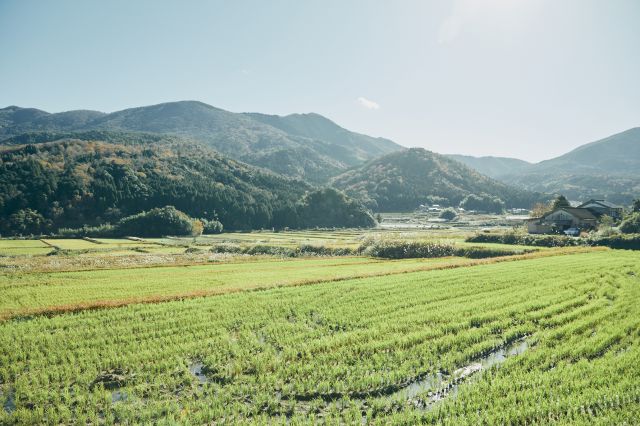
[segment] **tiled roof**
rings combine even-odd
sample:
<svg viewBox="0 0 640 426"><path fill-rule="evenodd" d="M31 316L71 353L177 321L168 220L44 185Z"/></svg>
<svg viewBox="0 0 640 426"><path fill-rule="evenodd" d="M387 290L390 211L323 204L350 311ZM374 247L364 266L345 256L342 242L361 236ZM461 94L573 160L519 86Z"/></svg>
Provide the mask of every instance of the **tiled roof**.
<svg viewBox="0 0 640 426"><path fill-rule="evenodd" d="M596 220L596 218L588 209L582 208L578 208L562 207L551 212L545 215L545 217L559 210L563 210L580 219L587 220Z"/></svg>
<svg viewBox="0 0 640 426"><path fill-rule="evenodd" d="M579 206L581 208L586 205L589 204L593 203L602 205L604 207L615 209L623 208L620 206L605 200L600 200L592 199L584 203Z"/></svg>

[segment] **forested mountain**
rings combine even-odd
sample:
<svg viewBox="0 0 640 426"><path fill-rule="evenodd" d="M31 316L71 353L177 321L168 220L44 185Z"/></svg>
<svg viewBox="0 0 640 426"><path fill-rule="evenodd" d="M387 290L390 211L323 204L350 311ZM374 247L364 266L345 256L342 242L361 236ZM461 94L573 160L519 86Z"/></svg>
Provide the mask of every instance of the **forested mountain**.
<svg viewBox="0 0 640 426"><path fill-rule="evenodd" d="M324 143L290 135L278 129L254 120L243 114L233 113L198 102L185 101L128 109L110 114L92 123L92 127L102 129L167 133L190 137L206 144L222 153L251 164L262 166L282 174L315 182L321 181L345 168L344 164L327 154L328 150Z"/></svg>
<svg viewBox="0 0 640 426"><path fill-rule="evenodd" d="M403 148L390 140L382 138L377 138L349 131L339 126L332 121L318 114L313 113L305 114L293 114L285 116L270 115L255 113L249 113L248 115L254 119L282 130L290 134L328 142L332 144L333 155L344 163L352 166Z"/></svg>
<svg viewBox="0 0 640 426"><path fill-rule="evenodd" d="M560 157L533 165L517 159L494 157L443 156L419 149L404 150L392 141L351 132L317 114L297 114L278 116L253 113L232 113L200 102L182 101L128 109L108 114L83 110L52 114L37 109L13 107L0 109L0 145L39 144L65 138L119 145L151 144L154 152L159 144L177 150L177 146L198 146L211 148L224 155L296 179L291 191L300 197L301 193L296 186L325 185L330 182L365 201L375 211L410 210L430 200L445 199L440 204L456 205L468 194L484 194L502 199L507 206L528 207L541 196L524 190L551 194L562 193L574 200L597 197L625 204L640 193L640 128L636 128L578 148ZM235 227L264 226L272 220L247 219L243 214L242 223L226 224L228 229ZM272 193L284 178L280 176L259 188ZM232 160L210 153L207 157L227 161ZM265 171L250 171L266 177ZM184 181L196 178L184 175ZM194 162L196 155L186 155ZM236 163L241 169L249 166Z"/></svg>
<svg viewBox="0 0 640 426"><path fill-rule="evenodd" d="M480 157L469 156L465 155L450 154L446 156L462 163L484 175L494 178L499 178L507 174L513 173L517 173L521 170L531 165L532 164L522 160L513 158L488 156Z"/></svg>
<svg viewBox="0 0 640 426"><path fill-rule="evenodd" d="M561 156L534 164L515 172L502 175L500 179L533 190L551 193L563 194L574 200L580 200L592 198L604 198L614 202L628 204L640 194L640 128L634 128L579 147Z"/></svg>
<svg viewBox="0 0 640 426"><path fill-rule="evenodd" d="M50 232L62 227L76 227L114 222L125 216L156 207L171 205L193 217L220 220L227 229L256 229L264 227L297 227L316 226L318 211L329 207L337 212L325 226L370 226L373 221L361 205L334 193L318 191L312 198L313 188L305 182L285 177L229 159L207 147L171 136L93 131L85 134L79 133L50 142L40 140L35 144L0 147L0 216L2 223L0 232L11 233L18 229L30 229L34 232Z"/></svg>
<svg viewBox="0 0 640 426"><path fill-rule="evenodd" d="M76 131L99 130L149 132L184 136L203 143L235 159L270 169L282 174L320 184L351 166L401 148L390 141L357 134L341 128L330 121L316 114L310 114L282 117L254 114L232 113L197 101L181 101L128 109L108 114L89 111L72 111L52 115L40 110L12 107L0 110L0 140L28 132L47 131Z"/></svg>
<svg viewBox="0 0 640 426"><path fill-rule="evenodd" d="M439 204L456 206L469 194L484 195L501 199L509 207L530 207L534 202L544 199L541 195L517 189L483 175L458 162L441 155L419 148L413 148L389 154L341 174L332 180L333 185L350 195L359 199L375 211L389 212L394 211L410 211L425 203L435 202Z"/></svg>

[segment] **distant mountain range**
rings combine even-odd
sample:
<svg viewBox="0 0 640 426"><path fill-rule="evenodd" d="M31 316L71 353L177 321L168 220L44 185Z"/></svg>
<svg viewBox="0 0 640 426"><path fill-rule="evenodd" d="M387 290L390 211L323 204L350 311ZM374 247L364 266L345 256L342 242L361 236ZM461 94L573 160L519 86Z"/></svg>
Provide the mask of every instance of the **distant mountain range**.
<svg viewBox="0 0 640 426"><path fill-rule="evenodd" d="M518 159L506 157L496 157L492 156L476 157L464 155L449 154L445 156L460 162L477 171L492 178L499 178L505 175L515 173L531 165L531 163Z"/></svg>
<svg viewBox="0 0 640 426"><path fill-rule="evenodd" d="M433 203L456 206L469 194L486 195L502 199L508 207L516 207L529 206L546 198L544 195L517 189L481 174L461 163L442 155L420 148L412 148L407 150L391 153L348 171L334 178L331 183L336 187L343 190L349 195L359 199L375 211L389 212L396 211L411 211L423 203Z"/></svg>
<svg viewBox="0 0 640 426"><path fill-rule="evenodd" d="M575 174L613 174L617 175L640 174L640 126L579 147L561 156L532 165L526 172L537 172L537 173L562 171Z"/></svg>
<svg viewBox="0 0 640 426"><path fill-rule="evenodd" d="M634 128L594 142L583 145L559 157L533 164L511 158L493 157L474 157L455 155L448 156L464 163L482 173L507 183L519 186L531 190L554 194L562 194L574 200L582 200L592 198L602 198L619 203L628 204L631 200L640 196L640 128Z"/></svg>
<svg viewBox="0 0 640 426"><path fill-rule="evenodd" d="M204 214L208 204L222 216L225 199L232 203L235 213L224 214L228 227L241 228L300 222L296 214L285 213L290 219L282 219L285 210L291 213L304 194L318 187L332 185L359 200L374 211L410 211L425 203L455 205L470 194L499 198L509 207L530 207L534 202L548 200L555 194L563 194L573 200L601 198L626 205L640 194L640 127L578 148L562 156L535 164L511 158L451 155L445 156L422 149L407 149L388 139L372 137L347 130L319 114L268 115L257 113L233 113L197 101L181 101L123 110L108 114L96 111L80 110L52 114L38 109L11 106L0 110L0 145L24 149L6 157L27 164L25 170L5 180L3 215L34 204L20 195L20 179L29 187L44 171L34 165L33 160L50 166L55 175L51 181L64 183L67 176L82 187L88 203L92 202L93 185L108 185L115 200L108 206L130 212L135 208L113 194L129 184L118 180L140 175L153 194L155 202L146 204L134 197L140 205L177 204L195 214ZM78 168L58 175L68 163L64 161L66 141L75 141L76 149L92 153L92 142L100 143L104 151L111 145L120 147L108 156L108 162L130 165L104 181L92 177L98 169L112 167L89 157L72 157ZM39 150L25 146L52 143L62 144L60 148ZM154 176L145 155L156 159L161 170ZM185 194L197 201L198 209L190 209ZM265 217L258 206L265 203L269 206ZM164 151L175 164L167 164L162 158ZM85 214L69 205L69 214ZM182 195L171 179L182 182ZM43 200L34 193L32 201ZM168 188L166 196L162 198L163 188ZM202 164L197 156L208 160ZM41 212L52 217L53 212ZM38 205L39 212L46 205Z"/></svg>
<svg viewBox="0 0 640 426"><path fill-rule="evenodd" d="M282 117L259 114L233 113L197 101L181 101L128 109L108 114L82 110L51 114L37 109L11 106L0 110L0 141L26 133L35 132L102 130L132 132L150 132L181 136L201 142L230 157L292 177L303 179L313 183L320 183L352 166L402 148L390 140L372 137L348 131L318 114L298 114Z"/></svg>

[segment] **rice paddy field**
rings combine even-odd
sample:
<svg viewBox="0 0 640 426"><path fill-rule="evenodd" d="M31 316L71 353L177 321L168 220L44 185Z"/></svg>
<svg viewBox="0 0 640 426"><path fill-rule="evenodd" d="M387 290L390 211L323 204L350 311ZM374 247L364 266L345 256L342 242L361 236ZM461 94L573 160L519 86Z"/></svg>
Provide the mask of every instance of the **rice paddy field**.
<svg viewBox="0 0 640 426"><path fill-rule="evenodd" d="M640 252L599 248L548 249L484 259L456 257L386 260L359 255L288 258L212 254L208 249L218 244L238 244L359 246L372 231L305 232L224 234L187 239L0 240L0 424L536 424L638 424L640 404ZM394 231L394 238L447 241L464 246L464 234Z"/></svg>
<svg viewBox="0 0 640 426"><path fill-rule="evenodd" d="M53 249L48 245L42 241L38 240L0 240L0 256L15 256L38 255L44 255L50 253Z"/></svg>
<svg viewBox="0 0 640 426"><path fill-rule="evenodd" d="M278 232L264 231L226 233L214 235L205 235L197 237L176 237L136 239L118 238L101 238L67 239L54 238L29 240L14 240L0 239L0 260L5 257L31 255L45 255L59 252L78 255L129 255L155 253L163 254L180 254L190 247L205 250L222 245L233 245L245 247L264 245L290 248L307 245L334 248L356 249L369 239L389 238L413 241L431 241L451 244L462 247L480 246L511 250L518 249L530 249L541 250L545 248L483 243L468 243L463 240L474 233L451 229L429 230L421 229L375 229L371 230L319 230Z"/></svg>

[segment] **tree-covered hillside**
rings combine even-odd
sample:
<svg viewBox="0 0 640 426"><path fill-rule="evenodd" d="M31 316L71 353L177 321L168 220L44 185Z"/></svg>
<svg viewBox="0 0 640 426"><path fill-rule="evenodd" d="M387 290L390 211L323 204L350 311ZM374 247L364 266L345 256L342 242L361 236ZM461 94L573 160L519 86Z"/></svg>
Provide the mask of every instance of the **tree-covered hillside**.
<svg viewBox="0 0 640 426"><path fill-rule="evenodd" d="M336 177L332 182L336 186L352 196L360 199L368 206L375 211L385 212L413 210L421 204L436 201L440 204L457 206L465 197L471 194L491 196L502 200L507 207L529 207L544 197L539 194L517 189L482 175L462 164L446 157L420 148L412 148L384 156Z"/></svg>
<svg viewBox="0 0 640 426"><path fill-rule="evenodd" d="M231 160L204 146L167 136L101 132L93 132L51 142L3 147L0 151L0 215L3 234L12 233L17 229L34 232L51 232L63 227L114 223L125 216L153 208L171 205L195 218L219 219L227 229L255 229L265 227L298 227L315 226L315 214L309 216L306 201L314 188L303 182L284 177ZM372 226L372 219L362 206L345 199L343 203L346 213L325 226ZM335 208L335 197L329 197L327 207ZM89 136L100 136L109 141L99 140ZM24 228L25 222L34 226ZM323 209L321 200L318 209Z"/></svg>
<svg viewBox="0 0 640 426"><path fill-rule="evenodd" d="M285 116L270 115L255 113L246 114L254 119L282 130L290 134L330 143L332 155L344 163L351 166L361 164L367 160L381 156L388 153L402 149L399 145L390 140L383 138L376 138L350 131L339 126L327 118L315 113L303 114L293 114Z"/></svg>
<svg viewBox="0 0 640 426"><path fill-rule="evenodd" d="M128 109L108 114L89 111L73 111L55 114L33 109L11 107L0 110L0 140L31 132L104 130L126 132L149 132L182 136L201 142L232 158L263 167L288 176L303 179L313 183L323 183L349 167L401 148L391 141L360 135L343 129L326 119L316 114L282 117L253 114L233 113L200 102L182 101Z"/></svg>

